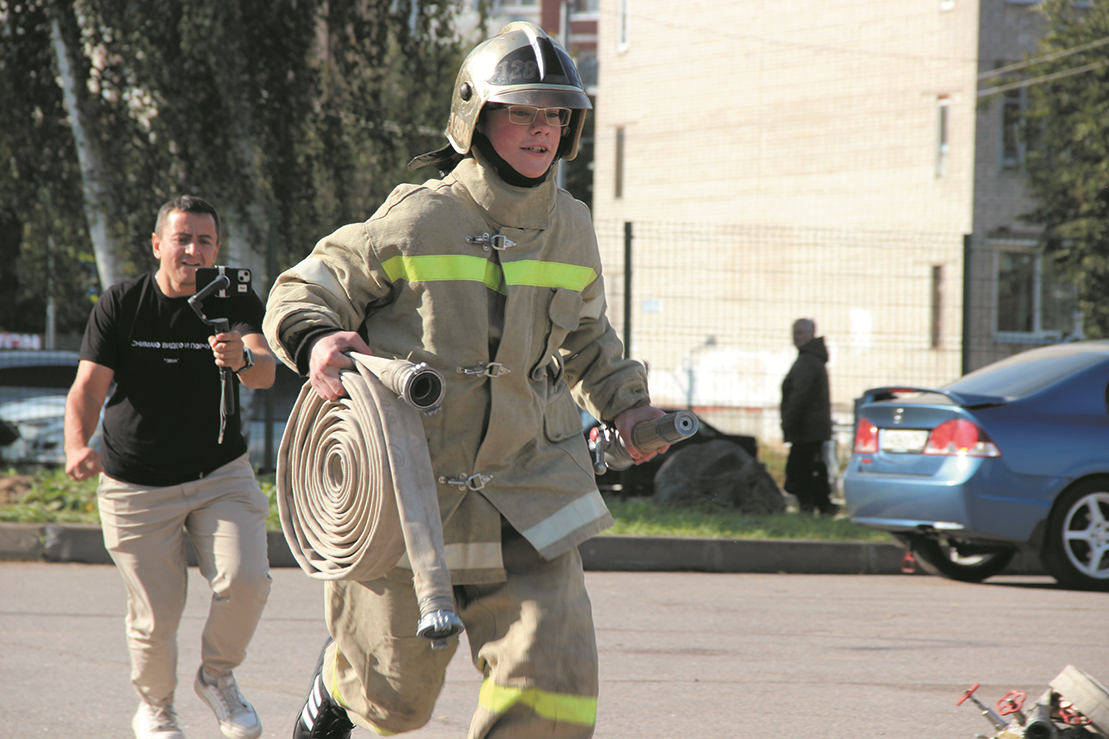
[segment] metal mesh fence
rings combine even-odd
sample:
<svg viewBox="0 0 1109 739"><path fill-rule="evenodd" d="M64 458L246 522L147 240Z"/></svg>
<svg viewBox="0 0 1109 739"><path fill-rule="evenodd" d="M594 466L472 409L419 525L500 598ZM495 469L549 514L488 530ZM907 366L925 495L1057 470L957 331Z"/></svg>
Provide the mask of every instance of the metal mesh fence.
<svg viewBox="0 0 1109 739"><path fill-rule="evenodd" d="M604 263L610 320L625 339L629 355L649 365L653 400L662 407L690 408L725 432L756 436L763 447L779 443L780 384L797 356L790 331L796 318L813 318L828 347L832 403L841 453L849 445L854 400L868 388L886 385L935 387L954 380L963 373L1019 351L1080 336L1077 317L1068 330L1065 294L1044 268L1035 246L990 238L968 238L957 232L906 232L654 222L595 222ZM76 372L77 352L0 351L0 417L9 423L0 429L0 462L29 457L60 463L64 398ZM303 380L283 367L274 389L242 397L249 412L252 459L270 470L286 416ZM22 440L3 445L3 434L15 428ZM262 445L267 428L273 429L268 456Z"/></svg>
<svg viewBox="0 0 1109 739"><path fill-rule="evenodd" d="M958 378L965 370L1054 339L1029 335L1015 344L997 342L996 262L991 244L967 239L959 232L904 232L646 222L596 222L604 262L610 319L627 342L630 356L648 363L655 404L690 408L729 431L748 433L772 444L780 440L778 408L781 382L797 355L790 331L796 318L813 318L828 347L832 403L841 445L850 431L854 400L868 388L886 385L936 387ZM964 285L964 266L970 264L970 281ZM964 329L968 327L966 351L964 355Z"/></svg>

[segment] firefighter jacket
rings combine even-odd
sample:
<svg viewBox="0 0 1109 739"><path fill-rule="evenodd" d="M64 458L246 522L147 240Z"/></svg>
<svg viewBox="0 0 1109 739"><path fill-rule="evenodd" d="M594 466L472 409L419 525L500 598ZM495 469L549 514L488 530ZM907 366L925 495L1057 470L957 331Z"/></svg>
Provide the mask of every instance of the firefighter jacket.
<svg viewBox="0 0 1109 739"><path fill-rule="evenodd" d="M551 559L612 525L612 518L598 492L576 402L606 422L628 409L649 404L645 370L639 363L624 359L620 340L607 319L599 252L588 209L554 184L553 177L533 189L505 184L478 156L465 159L445 179L398 187L367 222L344 226L319 242L307 258L280 276L269 296L264 333L283 361L307 374L307 341L325 331L359 331L376 356L426 362L446 378L442 410L423 418L443 521L446 557L455 583L503 580L500 540L501 516L544 556Z"/></svg>

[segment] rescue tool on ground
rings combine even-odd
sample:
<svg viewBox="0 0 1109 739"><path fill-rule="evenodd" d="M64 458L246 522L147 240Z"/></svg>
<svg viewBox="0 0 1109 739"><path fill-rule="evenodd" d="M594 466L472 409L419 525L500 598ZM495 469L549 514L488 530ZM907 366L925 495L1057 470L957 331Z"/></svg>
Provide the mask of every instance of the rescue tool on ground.
<svg viewBox="0 0 1109 739"><path fill-rule="evenodd" d="M1109 690L1095 679L1073 665L1068 665L1049 685L1049 689L1029 708L1025 710L1026 692L1010 691L992 707L983 704L973 693L981 686L976 683L969 688L957 702L959 706L969 700L977 707L996 732L988 738L980 733L975 739L1109 739Z"/></svg>
<svg viewBox="0 0 1109 739"><path fill-rule="evenodd" d="M667 445L685 440L693 436L697 431L699 423L697 417L690 411L684 410L665 414L657 419L642 422L633 427L632 440L636 447L644 452L650 452ZM634 462L622 439L613 429L601 424L590 431L588 446L592 456L595 473L602 476L609 469L622 470L631 466Z"/></svg>

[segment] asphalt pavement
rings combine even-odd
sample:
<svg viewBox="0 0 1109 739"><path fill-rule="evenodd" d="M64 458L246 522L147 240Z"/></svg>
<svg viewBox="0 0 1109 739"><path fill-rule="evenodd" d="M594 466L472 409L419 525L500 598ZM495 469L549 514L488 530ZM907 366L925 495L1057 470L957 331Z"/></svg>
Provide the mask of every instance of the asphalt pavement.
<svg viewBox="0 0 1109 739"><path fill-rule="evenodd" d="M926 576L594 571L586 573L593 604L602 666L597 739L721 739L771 737L968 739L992 731L974 706L955 703L972 683L981 683L977 696L990 706L1011 690L1024 691L1033 701L1069 663L1104 681L1109 674L1109 640L1105 639L1106 594L1064 590L1044 576L1000 576L978 586ZM125 591L113 565L5 560L0 571L0 739L76 736L86 739L125 739L137 701L129 683L124 631ZM277 567L270 599L246 661L236 673L243 691L260 712L266 737L289 737L325 633L322 615L322 584L292 567ZM219 739L217 724L190 686L199 660L199 637L211 597L204 580L192 567L187 608L180 629L178 711L188 739ZM464 646L452 662L431 722L412 738L464 737L481 682ZM373 736L356 729L355 739Z"/></svg>

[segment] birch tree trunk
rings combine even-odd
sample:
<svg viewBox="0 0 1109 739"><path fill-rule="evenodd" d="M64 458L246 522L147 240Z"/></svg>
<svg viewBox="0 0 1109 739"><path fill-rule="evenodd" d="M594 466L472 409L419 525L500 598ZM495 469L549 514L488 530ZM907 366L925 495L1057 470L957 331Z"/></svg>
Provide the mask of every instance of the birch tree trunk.
<svg viewBox="0 0 1109 739"><path fill-rule="evenodd" d="M107 202L107 194L103 189L100 174L103 170L103 163L94 142L90 138L78 104L80 83L73 71L68 48L58 21L55 17L51 23L51 31L57 64L62 83L64 105L73 134L82 174L85 216L96 259L102 290L124 279L123 264L115 240L110 237L107 227L109 217L102 204Z"/></svg>

